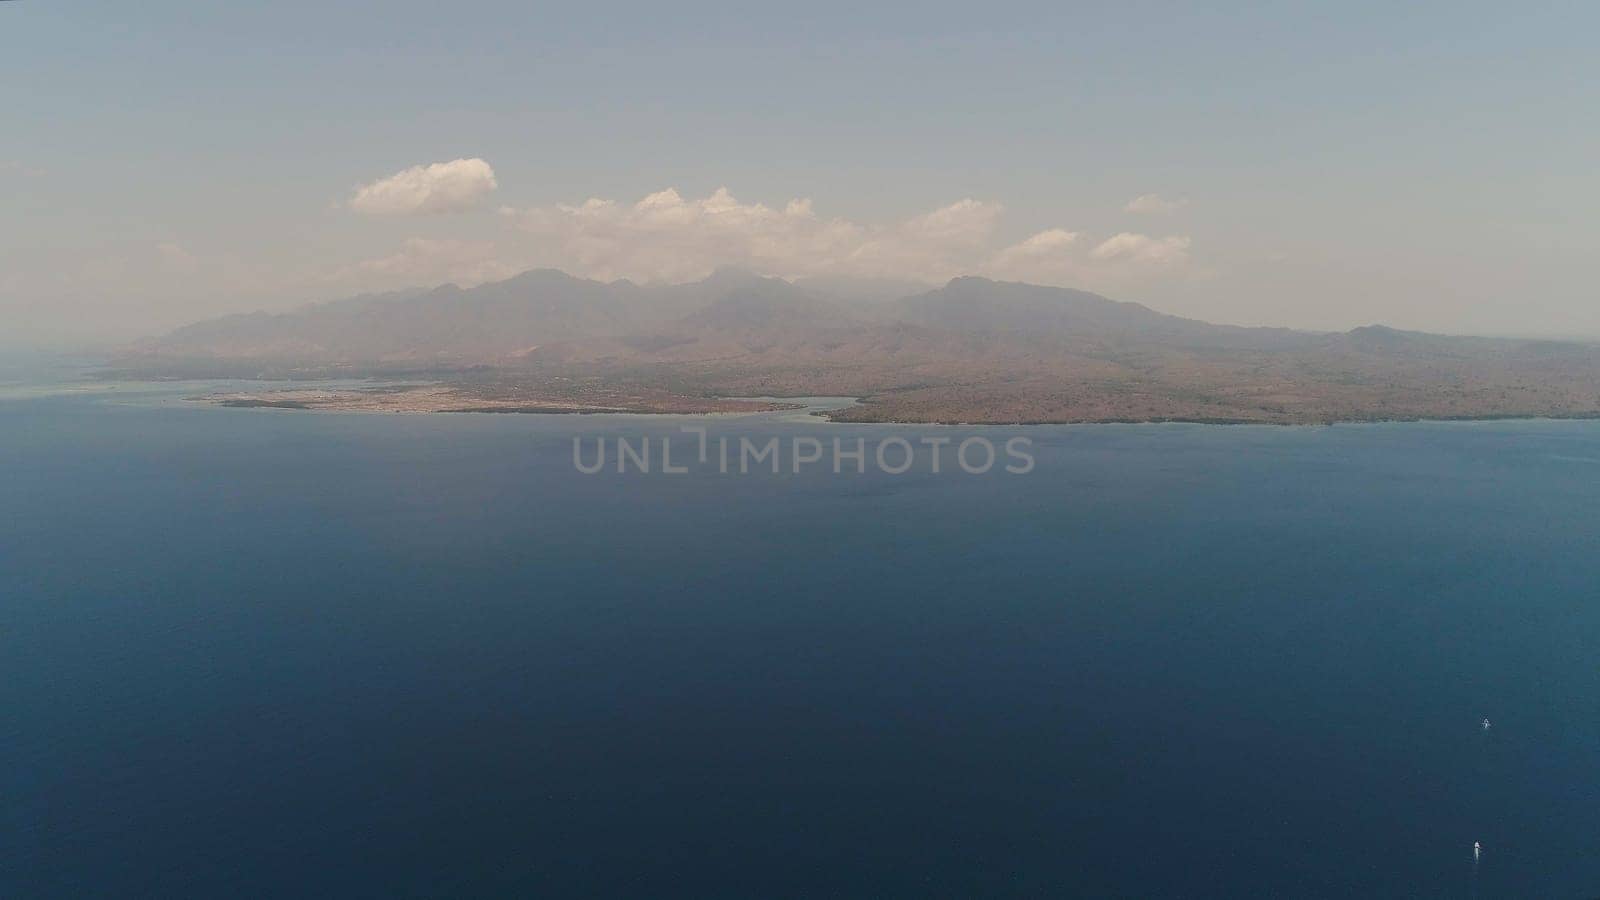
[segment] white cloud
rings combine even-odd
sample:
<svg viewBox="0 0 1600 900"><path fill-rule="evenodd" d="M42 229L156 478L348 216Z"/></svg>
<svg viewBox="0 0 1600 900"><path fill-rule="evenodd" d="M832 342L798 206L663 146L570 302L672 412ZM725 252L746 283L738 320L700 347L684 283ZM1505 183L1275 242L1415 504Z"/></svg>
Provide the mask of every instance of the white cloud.
<svg viewBox="0 0 1600 900"><path fill-rule="evenodd" d="M809 199L795 199L781 206L741 202L724 187L698 199L669 188L628 203L594 197L580 204L500 210L514 234L494 242L412 239L395 253L338 270L331 280L372 289L453 281L463 286L504 277L534 266L552 266L586 278L678 282L700 279L720 266L735 265L778 277L853 276L936 282L960 275L978 274L1002 279L1110 290L1151 277L1172 277L1187 270L1189 238L1181 236L1155 238L1126 232L1096 243L1079 231L1051 227L1010 245L997 241L1003 210L999 204L968 198L898 222L875 224L819 215Z"/></svg>
<svg viewBox="0 0 1600 900"><path fill-rule="evenodd" d="M530 237L536 261L592 277L677 281L696 279L723 265L737 265L784 277L831 274L937 279L972 271L982 263L1001 209L997 204L966 199L893 225L869 225L818 216L809 200L796 198L780 208L738 201L725 187L704 198L686 198L670 187L629 205L595 198L581 204L503 211Z"/></svg>
<svg viewBox="0 0 1600 900"><path fill-rule="evenodd" d="M1152 279L1193 273L1189 268L1189 238L1185 236L1154 238L1142 234L1120 233L1086 249L1080 240L1081 233L1051 228L995 253L981 272L1000 279L1095 289L1117 289Z"/></svg>
<svg viewBox="0 0 1600 900"><path fill-rule="evenodd" d="M1039 232L1018 243L995 252L980 273L1005 280L1065 285L1085 285L1093 281L1084 271L1083 259L1079 247L1080 233L1057 228Z"/></svg>
<svg viewBox="0 0 1600 900"><path fill-rule="evenodd" d="M1190 240L1187 236L1173 236L1162 238L1154 238L1141 234L1124 232L1111 237L1094 248L1090 254L1091 258L1097 261L1142 264L1164 268L1176 267L1188 263Z"/></svg>
<svg viewBox="0 0 1600 900"><path fill-rule="evenodd" d="M1185 206L1187 201L1182 199L1174 200L1169 200L1155 193L1148 193L1139 196L1128 202L1124 208L1125 212L1136 214L1168 215L1175 212Z"/></svg>
<svg viewBox="0 0 1600 900"><path fill-rule="evenodd" d="M1037 260L1054 258L1076 247L1079 233L1057 228L1040 232L1015 245L1003 249L995 254L992 265L1003 269L1014 264L1026 264Z"/></svg>
<svg viewBox="0 0 1600 900"><path fill-rule="evenodd" d="M478 158L471 158L411 167L388 177L357 188L349 202L350 209L361 213L375 215L404 215L426 213L460 212L473 208L498 187L495 175L488 162Z"/></svg>

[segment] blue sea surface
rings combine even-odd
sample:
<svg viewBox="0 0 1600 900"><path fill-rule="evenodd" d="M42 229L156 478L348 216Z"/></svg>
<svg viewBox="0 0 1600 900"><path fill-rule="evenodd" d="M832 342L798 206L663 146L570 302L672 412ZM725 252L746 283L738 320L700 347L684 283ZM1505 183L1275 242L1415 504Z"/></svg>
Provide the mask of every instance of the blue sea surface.
<svg viewBox="0 0 1600 900"><path fill-rule="evenodd" d="M1600 423L1551 421L1271 427L1177 425L997 428L832 425L791 415L719 417L388 415L217 408L182 400L194 386L104 385L68 391L12 385L0 398L0 896L551 897L1600 897ZM1029 436L1037 462L1032 473L792 474L580 475L573 466L572 438L675 437L686 423L726 436Z"/></svg>

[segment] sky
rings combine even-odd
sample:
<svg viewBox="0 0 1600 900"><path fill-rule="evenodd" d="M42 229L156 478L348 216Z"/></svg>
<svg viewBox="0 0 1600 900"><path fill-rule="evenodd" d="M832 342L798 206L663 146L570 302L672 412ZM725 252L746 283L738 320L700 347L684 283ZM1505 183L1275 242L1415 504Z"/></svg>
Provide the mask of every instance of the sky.
<svg viewBox="0 0 1600 900"><path fill-rule="evenodd" d="M204 317L451 281L467 285L546 265L587 277L685 281L730 264L784 277L843 275L938 283L961 273L1078 287L1211 321L1338 330L1371 323L1445 332L1600 337L1600 52L1600 5L1590 3L912 4L537 4L502 2L241 3L0 1L0 346L55 346L124 341Z"/></svg>

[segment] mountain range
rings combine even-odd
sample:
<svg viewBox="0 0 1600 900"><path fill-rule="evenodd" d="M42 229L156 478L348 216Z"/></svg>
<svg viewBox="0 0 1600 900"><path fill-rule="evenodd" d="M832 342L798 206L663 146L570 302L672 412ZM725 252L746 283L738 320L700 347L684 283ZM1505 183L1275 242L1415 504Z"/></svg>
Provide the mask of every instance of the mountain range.
<svg viewBox="0 0 1600 900"><path fill-rule="evenodd" d="M962 276L940 287L844 279L785 281L727 268L695 283L669 285L592 281L542 268L465 290L454 285L341 300L280 314L235 315L199 322L139 343L111 363L116 370L151 377L220 376L305 379L337 375L424 379L459 409L490 401L519 409L563 408L692 410L729 396L849 395L863 400L832 417L866 421L969 422L1205 421L1290 423L1390 419L1600 415L1600 347L1581 343L1436 335L1371 326L1335 333L1221 325L1175 316L1083 291Z"/></svg>

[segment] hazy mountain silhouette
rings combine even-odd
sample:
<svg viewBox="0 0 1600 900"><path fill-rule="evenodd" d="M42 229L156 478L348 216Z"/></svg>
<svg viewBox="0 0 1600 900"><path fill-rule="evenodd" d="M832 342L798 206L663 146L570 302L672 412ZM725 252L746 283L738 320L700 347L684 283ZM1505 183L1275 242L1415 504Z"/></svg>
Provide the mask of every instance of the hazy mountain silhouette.
<svg viewBox="0 0 1600 900"><path fill-rule="evenodd" d="M139 344L115 364L149 375L315 375L476 369L475 383L498 379L537 395L569 376L651 383L662 390L720 393L855 394L871 401L844 416L929 421L1055 421L1186 418L1256 421L1303 421L1430 416L1590 415L1600 411L1600 348L1546 341L1453 337L1369 326L1338 334L1220 325L1171 315L1084 291L964 277L930 290L884 282L814 279L793 283L736 269L721 269L702 281L676 285L597 282L542 268L467 290L453 286L358 297L280 314L235 315L191 325Z"/></svg>

